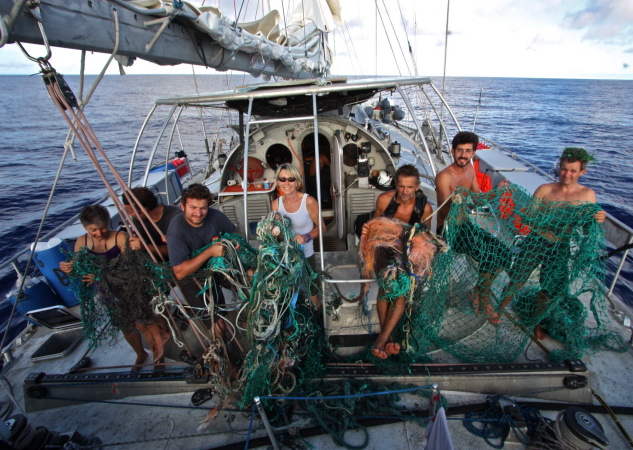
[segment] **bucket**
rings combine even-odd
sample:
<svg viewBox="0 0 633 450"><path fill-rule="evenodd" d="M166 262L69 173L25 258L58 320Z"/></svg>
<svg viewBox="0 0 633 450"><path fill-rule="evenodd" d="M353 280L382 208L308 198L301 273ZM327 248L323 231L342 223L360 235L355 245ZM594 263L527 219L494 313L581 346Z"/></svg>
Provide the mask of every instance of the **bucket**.
<svg viewBox="0 0 633 450"><path fill-rule="evenodd" d="M53 289L61 299L64 305L69 307L74 306L80 303L75 295L70 288L70 280L67 274L61 271L59 267L59 263L67 259L61 250L71 251L70 247L66 241L58 238L53 238L46 243L40 242L34 250L34 259L39 270Z"/></svg>
<svg viewBox="0 0 633 450"><path fill-rule="evenodd" d="M17 303L16 310L30 322L37 325L38 324L28 319L26 314L30 311L55 306L61 304L60 299L57 295L40 276L35 278L27 278L20 299ZM16 303L17 295L17 289L8 294L8 298L12 305ZM20 285L18 281L16 288Z"/></svg>

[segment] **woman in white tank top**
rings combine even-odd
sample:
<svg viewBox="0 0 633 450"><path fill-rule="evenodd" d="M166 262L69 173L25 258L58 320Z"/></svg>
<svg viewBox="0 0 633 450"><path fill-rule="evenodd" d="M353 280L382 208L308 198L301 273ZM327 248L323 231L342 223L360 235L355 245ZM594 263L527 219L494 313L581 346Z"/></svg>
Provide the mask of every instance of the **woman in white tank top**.
<svg viewBox="0 0 633 450"><path fill-rule="evenodd" d="M292 223L295 236L294 240L303 247L305 255L316 273L316 264L314 254L313 240L319 236L318 217L318 203L313 197L302 192L303 184L300 174L296 167L291 164L283 164L276 171L277 186L282 195L273 201L272 210L278 212L289 219ZM313 289L312 298L315 306L320 309L317 293ZM325 232L325 223L321 224Z"/></svg>

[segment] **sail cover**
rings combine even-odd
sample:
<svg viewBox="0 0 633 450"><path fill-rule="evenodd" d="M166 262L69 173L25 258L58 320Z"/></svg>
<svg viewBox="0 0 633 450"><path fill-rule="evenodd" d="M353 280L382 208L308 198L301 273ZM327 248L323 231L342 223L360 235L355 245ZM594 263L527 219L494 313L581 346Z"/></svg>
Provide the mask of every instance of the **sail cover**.
<svg viewBox="0 0 633 450"><path fill-rule="evenodd" d="M197 20L197 24L208 32L211 37L227 50L246 52L260 58L264 61L271 59L281 62L294 76L299 77L303 73L312 73L321 76L327 75L332 62L332 52L327 41L327 33L333 30L340 22L340 9L337 0L317 0L310 2L300 3L291 16L289 25L279 31L279 23L273 24L275 14L278 22L279 14L275 11L257 22L265 25L254 34L253 24L236 24L230 19L222 15L218 9L211 8L201 13Z"/></svg>
<svg viewBox="0 0 633 450"><path fill-rule="evenodd" d="M234 19L223 15L218 8L208 7L198 8L186 2L176 1L138 0L134 1L108 0L89 2L82 0L40 0L36 6L27 1L21 12L12 11L11 2L0 2L0 15L2 22L0 37L0 47L7 43L17 42L40 44L44 42L39 26L40 24L51 46L107 53L114 53L117 34L120 42L116 52L119 60L130 66L137 57L160 65L193 64L214 68L221 71L236 70L248 73L256 77L261 75L303 79L328 76L332 61L332 52L328 44L327 34L341 23L338 0L317 0L300 2L287 23L282 23L278 11L272 11L258 21L236 24Z"/></svg>

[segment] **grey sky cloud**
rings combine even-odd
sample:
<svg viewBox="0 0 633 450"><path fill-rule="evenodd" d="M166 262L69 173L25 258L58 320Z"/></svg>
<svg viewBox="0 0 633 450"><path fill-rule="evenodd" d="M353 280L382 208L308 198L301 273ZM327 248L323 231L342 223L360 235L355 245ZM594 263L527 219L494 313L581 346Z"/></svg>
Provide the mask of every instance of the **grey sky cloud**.
<svg viewBox="0 0 633 450"><path fill-rule="evenodd" d="M567 14L563 21L563 27L574 29L585 31L583 39L593 40L608 44L625 45L633 40L633 2L630 0L589 0L584 8Z"/></svg>

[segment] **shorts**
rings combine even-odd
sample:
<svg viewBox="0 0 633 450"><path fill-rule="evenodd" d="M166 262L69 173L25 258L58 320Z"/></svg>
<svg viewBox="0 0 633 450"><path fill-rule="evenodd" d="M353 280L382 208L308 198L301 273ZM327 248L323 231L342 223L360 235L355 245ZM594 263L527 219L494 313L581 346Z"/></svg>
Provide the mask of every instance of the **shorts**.
<svg viewBox="0 0 633 450"><path fill-rule="evenodd" d="M480 272L492 274L501 268L507 269L512 259L508 248L500 241L487 232L467 221L463 224L456 226L454 232L448 235L453 237L453 242L448 241L452 250L458 253L465 254L471 257L478 263Z"/></svg>
<svg viewBox="0 0 633 450"><path fill-rule="evenodd" d="M557 295L563 288L565 295L568 289L569 277L569 270L570 246L568 241L561 241L553 242L533 232L525 240L521 246L521 251L513 269L510 274L513 279L516 276L527 278L536 267L540 264L541 268L539 281L542 288L552 297Z"/></svg>

